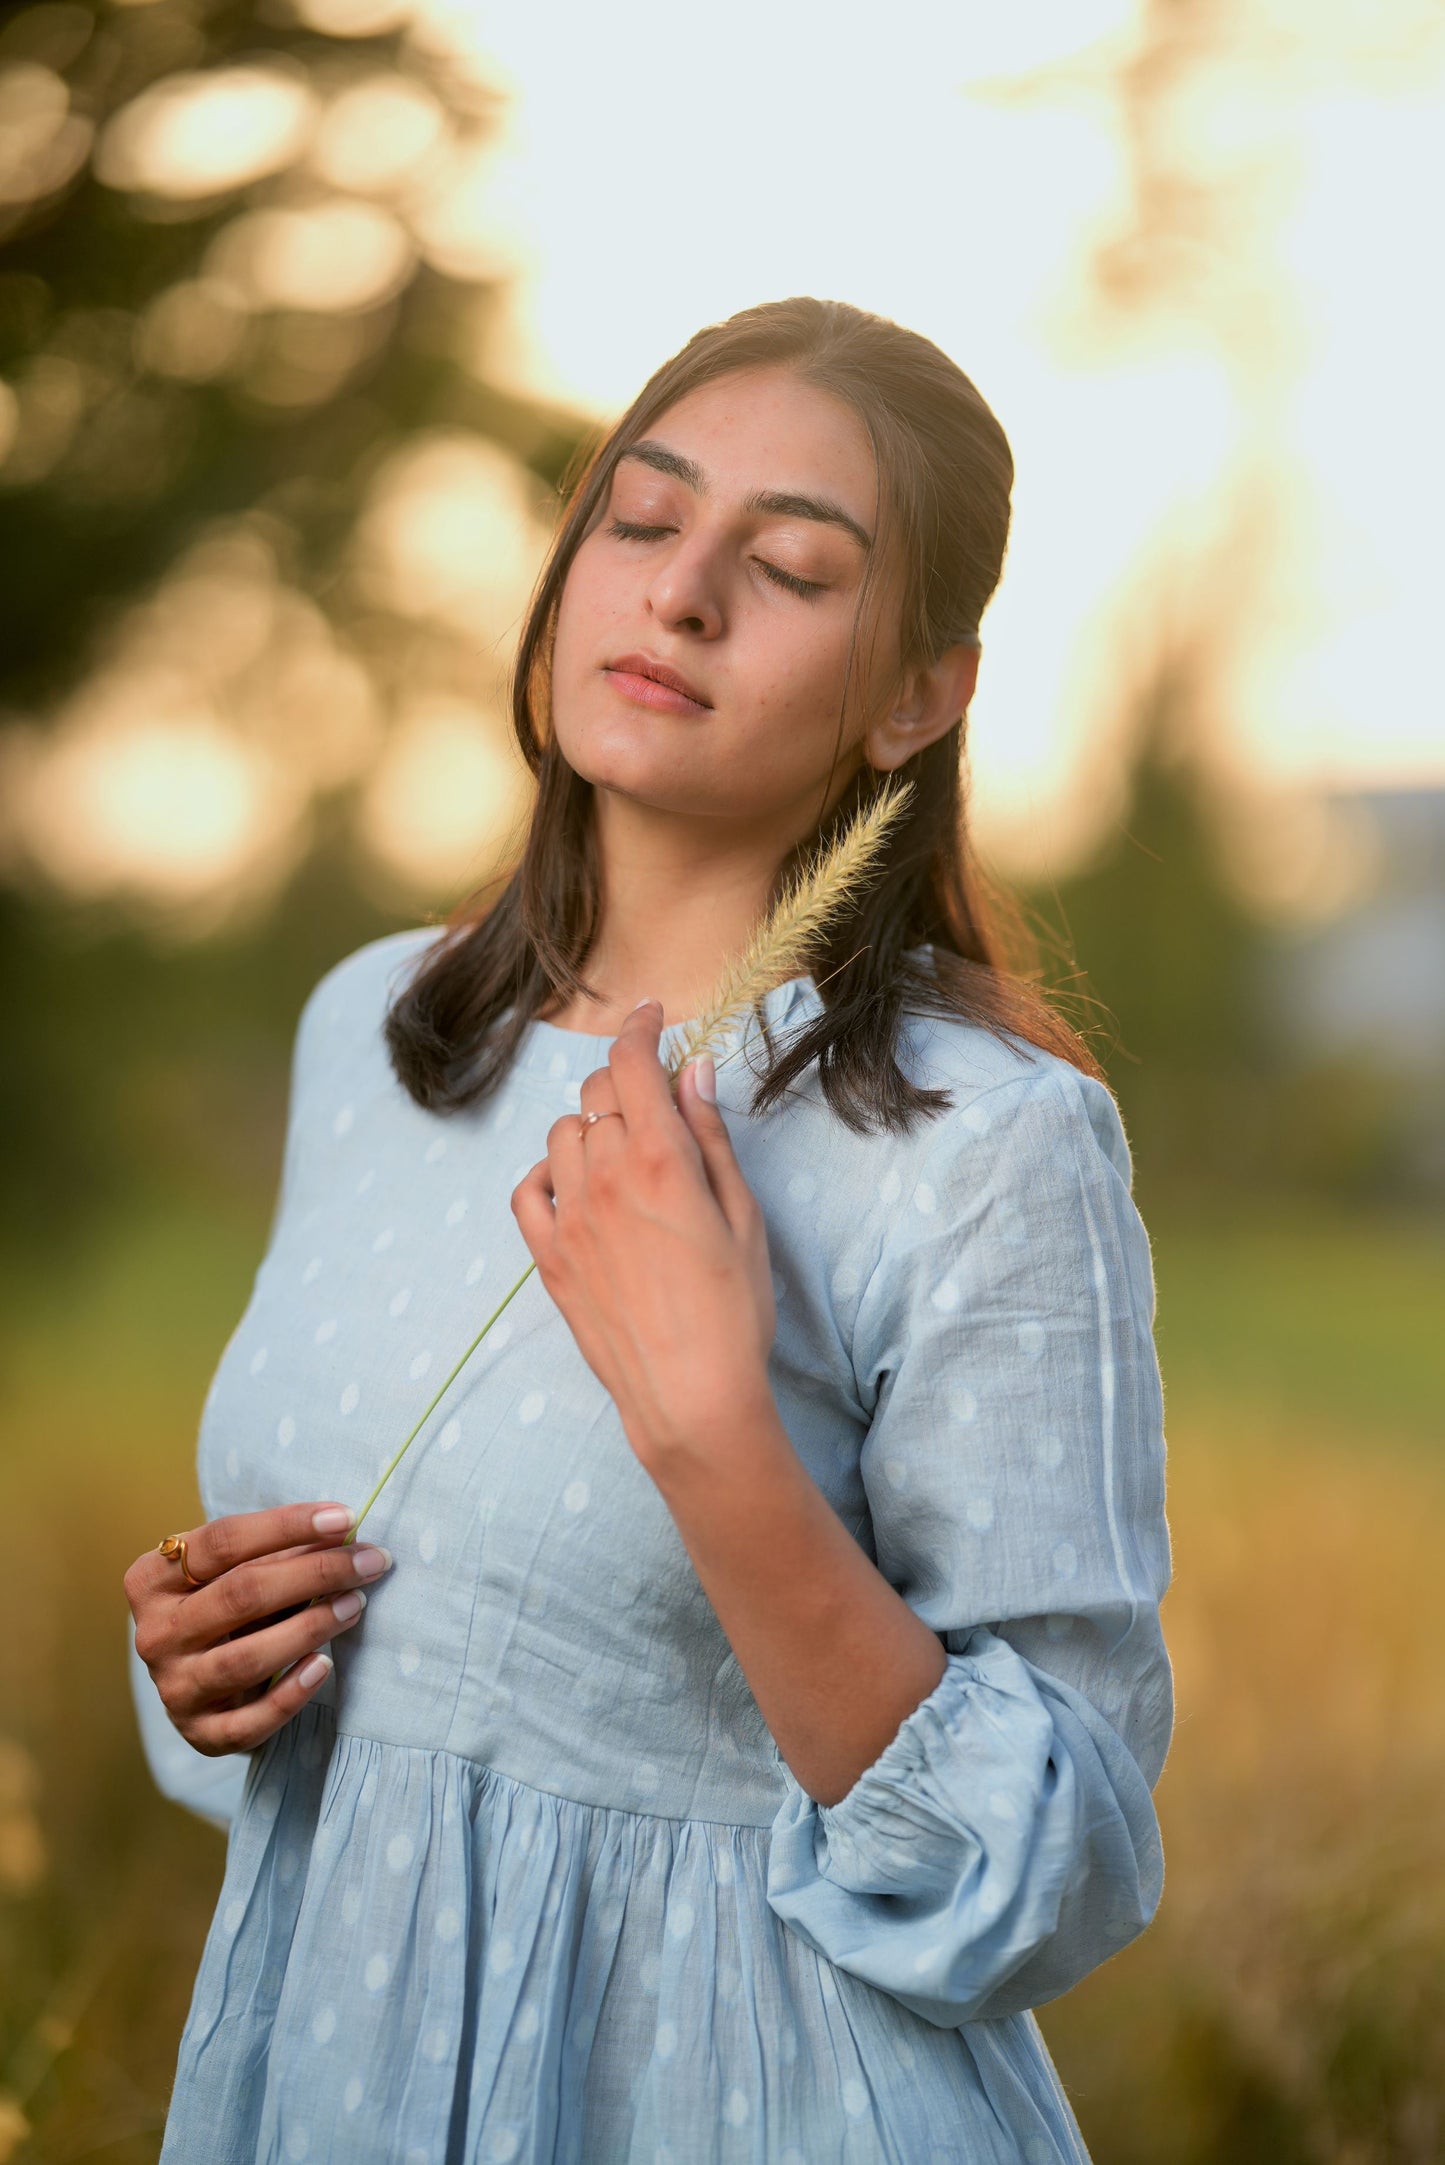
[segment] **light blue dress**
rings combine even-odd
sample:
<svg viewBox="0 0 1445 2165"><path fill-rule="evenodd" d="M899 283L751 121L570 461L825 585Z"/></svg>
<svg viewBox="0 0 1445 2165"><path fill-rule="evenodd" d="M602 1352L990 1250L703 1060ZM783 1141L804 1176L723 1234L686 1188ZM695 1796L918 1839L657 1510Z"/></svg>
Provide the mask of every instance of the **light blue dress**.
<svg viewBox="0 0 1445 2165"><path fill-rule="evenodd" d="M854 1134L827 1109L813 1070L780 1111L749 1117L751 1020L717 1075L739 1163L765 1212L780 1318L770 1377L791 1442L845 1524L946 1648L947 1672L841 1802L817 1806L782 1762L665 1505L535 1272L438 1406L363 1527L396 1555L315 1702L250 1757L204 1759L175 1733L131 1647L141 1726L162 1789L230 1827L225 1875L181 2044L162 2165L1076 2165L1088 2154L1030 2009L1064 1992L1144 1929L1161 1895L1162 1855L1152 1796L1171 1734L1172 1680L1158 1615L1170 1568L1152 1262L1113 1096L1066 1063L961 1022L912 1019L904 1049L916 1077L952 1087L953 1109L907 1136ZM322 977L299 1019L281 1197L249 1302L221 1357L200 1419L199 1484L208 1517L316 1497L357 1502L529 1258L508 1197L613 1041L534 1021L502 1094L472 1112L429 1115L398 1084L379 1031L387 1001L436 927L372 940ZM775 1034L818 1012L818 989L802 976L767 997Z"/></svg>

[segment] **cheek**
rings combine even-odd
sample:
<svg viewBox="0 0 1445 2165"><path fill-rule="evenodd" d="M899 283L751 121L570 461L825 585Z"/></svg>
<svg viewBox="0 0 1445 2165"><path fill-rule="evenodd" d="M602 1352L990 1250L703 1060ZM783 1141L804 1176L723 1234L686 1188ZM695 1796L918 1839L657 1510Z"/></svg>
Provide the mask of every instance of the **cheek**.
<svg viewBox="0 0 1445 2165"><path fill-rule="evenodd" d="M585 666L602 634L603 628L616 614L617 598L601 569L598 554L584 542L570 566L559 603L555 649L555 669L562 675L571 665Z"/></svg>
<svg viewBox="0 0 1445 2165"><path fill-rule="evenodd" d="M820 621L768 624L755 649L759 714L773 726L784 725L801 732L826 729L830 743L836 731L846 678L851 622L825 618Z"/></svg>

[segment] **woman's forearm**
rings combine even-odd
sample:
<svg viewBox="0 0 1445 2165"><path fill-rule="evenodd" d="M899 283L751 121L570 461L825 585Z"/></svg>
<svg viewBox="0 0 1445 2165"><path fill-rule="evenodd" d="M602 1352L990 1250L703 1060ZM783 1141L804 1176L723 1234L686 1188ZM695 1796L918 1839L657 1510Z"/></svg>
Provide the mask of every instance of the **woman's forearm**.
<svg viewBox="0 0 1445 2165"><path fill-rule="evenodd" d="M796 1454L766 1387L729 1409L726 1435L650 1454L645 1462L664 1499L777 1746L799 1784L818 1804L837 1804L887 1746L906 1717L931 1693L947 1670L943 1645L881 1574L847 1530Z"/></svg>

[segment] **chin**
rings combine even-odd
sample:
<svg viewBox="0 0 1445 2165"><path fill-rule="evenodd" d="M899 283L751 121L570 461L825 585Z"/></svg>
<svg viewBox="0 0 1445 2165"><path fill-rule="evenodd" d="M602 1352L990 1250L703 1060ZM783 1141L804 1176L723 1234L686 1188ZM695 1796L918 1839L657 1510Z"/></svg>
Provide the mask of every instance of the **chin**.
<svg viewBox="0 0 1445 2165"><path fill-rule="evenodd" d="M609 717L606 725L578 731L557 728L556 739L567 762L581 778L598 786L627 794L649 796L653 790L666 794L668 782L677 780L675 758L664 759L665 739L656 717L640 716L636 723L619 726L615 717Z"/></svg>

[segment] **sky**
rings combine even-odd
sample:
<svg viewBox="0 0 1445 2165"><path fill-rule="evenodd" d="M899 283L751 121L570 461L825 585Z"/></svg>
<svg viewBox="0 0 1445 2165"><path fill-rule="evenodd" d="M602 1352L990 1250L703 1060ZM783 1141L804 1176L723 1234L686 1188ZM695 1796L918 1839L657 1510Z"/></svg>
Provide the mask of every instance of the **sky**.
<svg viewBox="0 0 1445 2165"><path fill-rule="evenodd" d="M1085 840L1109 801L1115 724L1152 608L1200 609L1221 678L1219 756L1270 789L1445 783L1445 714L1434 657L1436 599L1444 566L1436 509L1445 481L1437 386L1445 379L1445 302L1431 262L1433 206L1445 198L1445 37L1410 5L1217 6L1220 51L1165 82L1150 143L1127 94L1152 20L1133 0L1021 0L1006 10L962 0L903 0L885 10L741 0L724 15L644 0L558 10L434 1L430 18L480 53L512 96L486 212L518 278L511 316L486 358L495 369L606 415L699 325L758 300L806 290L872 307L934 338L974 379L1010 433L1018 468L1010 562L990 614L971 730L979 816L1019 855L1063 856ZM1141 157L1202 192L1201 231L1163 246L1157 285L1112 306L1096 267L1140 226Z"/></svg>
<svg viewBox="0 0 1445 2165"><path fill-rule="evenodd" d="M479 375L605 420L701 325L762 300L809 292L877 310L934 339L973 379L1009 434L1017 471L1004 580L987 612L969 731L975 837L1004 875L1067 876L1127 819L1128 729L1169 642L1194 656L1206 694L1193 729L1233 815L1221 823L1240 886L1266 912L1305 921L1345 909L1378 878L1381 847L1349 792L1445 783L1445 717L1433 636L1445 568L1437 506L1445 495L1445 308L1436 225L1445 190L1445 18L1435 0L896 0L731 0L726 12L635 0L287 0L297 15L341 39L394 28L437 63L460 107L473 85L498 116L492 131L455 130L421 71L360 60L309 81L248 55L150 87L110 121L94 147L100 181L140 203L236 200L198 269L149 304L137 329L139 364L195 382L243 375L249 396L283 404L328 397L419 262L485 286L468 361ZM420 897L471 885L508 849L527 791L505 716L505 665L547 537L535 488L514 457L473 434L423 426L372 474L345 576L393 624L397 653L446 649L445 668L377 675L284 575L261 522L196 535L131 609L54 716L0 724L0 844L75 894L127 891L177 908L192 934L273 892L306 850L316 796L355 784L357 825L371 857ZM54 412L55 372L0 389L0 466L22 484L61 457L80 406ZM30 68L27 155L0 146L0 194L87 155L60 79ZM280 315L296 336L258 372L247 328Z"/></svg>

